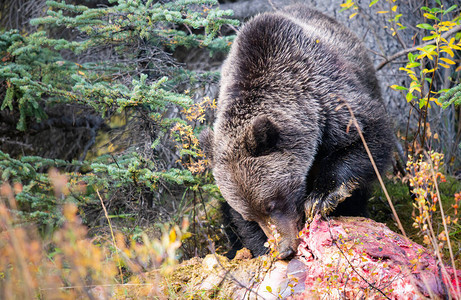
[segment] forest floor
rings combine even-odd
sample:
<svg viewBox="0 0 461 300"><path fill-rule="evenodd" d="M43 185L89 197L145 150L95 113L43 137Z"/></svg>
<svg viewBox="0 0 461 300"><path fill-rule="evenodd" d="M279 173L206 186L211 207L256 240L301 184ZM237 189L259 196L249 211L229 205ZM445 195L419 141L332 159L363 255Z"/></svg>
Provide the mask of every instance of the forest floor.
<svg viewBox="0 0 461 300"><path fill-rule="evenodd" d="M311 274L318 266L313 269L312 264L303 262L299 255L290 262L277 261L268 255L256 258L252 258L248 250L244 249L237 254L236 259L230 260L216 253L185 260L164 276L163 289L173 298L225 299L229 298L238 299L244 297L251 298L275 299L279 297L302 297L305 287L307 269ZM370 218L383 224L379 224L364 218L357 222L357 232L365 229L371 232L376 228L377 232L384 232L383 236L392 236L397 238L388 240L384 248L401 247L393 252L407 252L406 256L393 258L388 262L375 268L389 269L388 264L405 265L406 269L412 262L412 255L406 247L398 244L399 239L404 237L394 233L400 232L394 219L391 211L380 187L376 185L369 206ZM415 208L411 199L408 186L400 181L387 178L386 185L407 235L409 238L408 243L412 243L419 251L424 248L424 239L419 229L414 227ZM440 184L440 188L446 209L450 214L450 206L453 200L453 195L461 189L461 184L456 178L448 177L446 181ZM451 228L450 235L457 269L461 268L461 261L459 255L461 240L461 227L455 223ZM411 281L416 278L404 277L392 288L382 289L395 293L404 290L420 294L422 289L426 291L428 287L409 288ZM433 253L429 251L430 262L426 263L426 269L430 269L433 274L437 273L435 266L436 264ZM433 289L440 291L441 287L437 279L432 278L425 280L431 282ZM356 276L349 284L356 284L363 286L369 284ZM363 292L379 296L379 289L364 288ZM444 248L443 255L445 261L449 266L449 255L448 250ZM335 289L330 282L327 288L330 293L333 289L337 294L340 289ZM337 251L331 251L331 257L345 255ZM154 277L158 276L158 270L145 274ZM347 227L350 222L338 221L341 226ZM373 244L369 239L365 244L371 249ZM434 213L434 223L441 223ZM437 226L437 232L443 230L442 226ZM348 282L340 281L346 287ZM344 218L351 221L356 218ZM394 278L398 278L396 274L391 274ZM332 243L329 251L334 248ZM341 269L335 265L335 270Z"/></svg>

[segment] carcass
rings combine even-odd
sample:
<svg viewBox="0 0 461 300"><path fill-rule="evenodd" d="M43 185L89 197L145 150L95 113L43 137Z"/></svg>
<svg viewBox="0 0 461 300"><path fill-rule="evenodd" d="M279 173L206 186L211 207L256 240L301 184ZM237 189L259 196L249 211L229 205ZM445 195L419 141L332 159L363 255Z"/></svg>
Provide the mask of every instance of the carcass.
<svg viewBox="0 0 461 300"><path fill-rule="evenodd" d="M356 217L323 218L317 216L301 232L297 255L290 261L274 261L268 255L253 259L243 258L230 261L223 257L215 254L209 255L205 259L196 261L195 278L190 271L190 263L187 282L177 283L178 289L192 293L200 292L205 293L211 298L256 299L277 299L281 298L300 299L421 299L429 298L438 299L450 298L461 299L461 273L439 262L429 250L394 232L384 225L366 218ZM181 265L175 272L181 272Z"/></svg>

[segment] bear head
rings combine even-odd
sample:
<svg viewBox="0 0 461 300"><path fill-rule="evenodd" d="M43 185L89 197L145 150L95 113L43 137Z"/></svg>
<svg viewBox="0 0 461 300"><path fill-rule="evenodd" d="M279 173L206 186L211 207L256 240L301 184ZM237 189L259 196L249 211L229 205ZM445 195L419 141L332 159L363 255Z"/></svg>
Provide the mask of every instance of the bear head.
<svg viewBox="0 0 461 300"><path fill-rule="evenodd" d="M232 208L238 212L245 220L257 222L268 238L273 237L275 228L280 236L278 246L279 258L283 259L290 256L296 252L298 243L298 233L304 223L304 216L303 205L306 193L306 177L311 163L296 151L296 142L290 141L293 137L283 133L282 127L265 115L260 115L255 117L239 130L220 131L215 134L210 129L206 129L202 132L200 140L205 152L213 167L213 174L223 196ZM294 137L295 141L300 138Z"/></svg>

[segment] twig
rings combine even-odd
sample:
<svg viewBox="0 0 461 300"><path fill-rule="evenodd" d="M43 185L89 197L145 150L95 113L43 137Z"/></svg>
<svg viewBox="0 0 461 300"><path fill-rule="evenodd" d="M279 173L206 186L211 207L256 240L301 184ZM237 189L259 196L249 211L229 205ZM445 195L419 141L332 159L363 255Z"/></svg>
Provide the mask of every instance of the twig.
<svg viewBox="0 0 461 300"><path fill-rule="evenodd" d="M440 211L447 241L451 261L453 270L454 275L455 273L455 278L457 294L460 295L460 289L459 282L456 277L457 277L456 265L455 264L454 257L451 244L450 238L446 221L444 211L441 200L441 198L438 185L436 176L432 162L432 160L427 153L424 154L428 157L431 164L431 170L433 178L433 181L436 189L438 201L440 207Z"/></svg>
<svg viewBox="0 0 461 300"><path fill-rule="evenodd" d="M419 137L423 140L421 140L421 147L425 148L424 147L426 136L427 128L427 124L428 110L430 102L430 97L433 86L435 75L436 72L434 71L432 74L431 80L429 86L429 90L427 94L426 104L425 104L423 112L424 112L423 129L422 136ZM433 68L435 70L438 68L439 58L441 58L437 55L435 60L435 64ZM437 48L437 53L439 54L439 43L436 44Z"/></svg>
<svg viewBox="0 0 461 300"><path fill-rule="evenodd" d="M436 43L436 41L434 40L429 42L421 44L411 48L405 49L396 53L379 64L376 69L378 71L381 69L390 62L394 60L411 52L417 51L418 49L416 48L422 48L428 45L432 45ZM458 25L441 35L441 38L445 38L445 39L451 35L459 31L461 31L461 25Z"/></svg>
<svg viewBox="0 0 461 300"><path fill-rule="evenodd" d="M394 25L397 25L395 20L394 11L393 11L391 6L393 6L392 2L387 0L388 8L391 14L391 18L393 25L393 27L397 27ZM394 29L393 35L394 33L396 37L398 42L404 47L402 48L406 48L406 46L404 42L399 33L399 31Z"/></svg>
<svg viewBox="0 0 461 300"><path fill-rule="evenodd" d="M405 135L405 157L408 157L408 149L409 149L408 145L408 141L410 122L411 117L413 109L413 107L410 107L407 121ZM412 151L413 154L414 150L414 148Z"/></svg>
<svg viewBox="0 0 461 300"><path fill-rule="evenodd" d="M32 145L28 144L18 141L10 140L7 138L0 138L0 142L7 144L16 145L21 146L28 149L33 149Z"/></svg>
<svg viewBox="0 0 461 300"><path fill-rule="evenodd" d="M117 249L115 238L112 226L105 206L101 197L98 189L96 189L97 194L101 202L102 207L104 211L106 219L107 219L111 233L112 240L114 248ZM121 267L120 258L117 250L115 253L117 257L119 271L121 279L122 284L124 283L122 270Z"/></svg>
<svg viewBox="0 0 461 300"><path fill-rule="evenodd" d="M126 283L122 284L109 284L89 285L78 285L62 287L42 288L43 287L38 288L42 291L47 290L56 290L84 288L106 287L128 286L148 286L155 285L155 283L138 283L136 284L132 283Z"/></svg>
<svg viewBox="0 0 461 300"><path fill-rule="evenodd" d="M331 231L330 219L329 218L327 219L328 223L328 227L331 239L334 244L340 252L343 257L344 257L348 264L352 269L364 282L384 296L385 298L390 300L392 298L390 298L380 289L370 282L359 273L352 263L348 258L341 247L340 247L336 241L336 239L333 235Z"/></svg>
<svg viewBox="0 0 461 300"><path fill-rule="evenodd" d="M274 4L272 1L273 0L268 0L268 2L272 8L273 10L277 11L278 9Z"/></svg>
<svg viewBox="0 0 461 300"><path fill-rule="evenodd" d="M398 216L398 215L392 202L386 188L375 162L366 142L362 132L353 112L350 106L347 102L343 100L344 105L347 107L351 116L351 120L352 124L356 127L365 149L378 179L382 189L385 195L392 212L400 230L405 237L407 236Z"/></svg>
<svg viewBox="0 0 461 300"><path fill-rule="evenodd" d="M445 275L448 280L449 276L444 263L443 262L441 254L437 244L436 235L432 225L432 223L428 216L424 218L427 224L428 224L429 232L431 236L430 240L431 242L437 257L439 263L438 265L439 271L439 275L442 276L441 273L445 274ZM441 284L444 289L446 288L446 283L442 280L441 279ZM451 300L451 295L450 295L447 290L447 295L449 295Z"/></svg>

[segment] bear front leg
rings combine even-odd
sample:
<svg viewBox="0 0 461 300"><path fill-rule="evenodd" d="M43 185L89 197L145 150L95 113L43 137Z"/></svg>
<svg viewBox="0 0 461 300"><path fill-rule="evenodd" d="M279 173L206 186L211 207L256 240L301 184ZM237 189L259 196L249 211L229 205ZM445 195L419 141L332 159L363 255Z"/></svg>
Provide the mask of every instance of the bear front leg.
<svg viewBox="0 0 461 300"><path fill-rule="evenodd" d="M225 255L229 258L233 258L238 250L242 249L242 246L250 250L253 256L256 257L268 253L268 248L264 246L267 239L266 235L257 222L251 222L246 220L226 202L222 203L221 210L223 214L223 221L225 222L226 232L230 240L232 249Z"/></svg>
<svg viewBox="0 0 461 300"><path fill-rule="evenodd" d="M331 188L327 190L317 189L307 197L305 204L305 211L306 215L309 220L317 213L320 213L325 216L329 214L334 211L339 204L344 201L351 196L358 184L352 180L348 182L343 182L337 187Z"/></svg>
<svg viewBox="0 0 461 300"><path fill-rule="evenodd" d="M355 192L357 189L364 190L376 178L373 166L370 161L362 143L357 141L349 146L338 150L320 159L317 163L319 167L314 177L309 179L313 180L312 191L307 197L304 206L307 219L312 218L317 212L323 215L327 215L335 210L338 204L348 199L354 194L363 196L367 194ZM376 142L370 141L368 144L379 170L382 171L389 158L390 148L384 147ZM355 199L351 202L351 206L361 202ZM358 211L357 215L364 214ZM365 208L366 200L363 201ZM346 202L343 206L350 203ZM362 209L358 207L357 210Z"/></svg>

